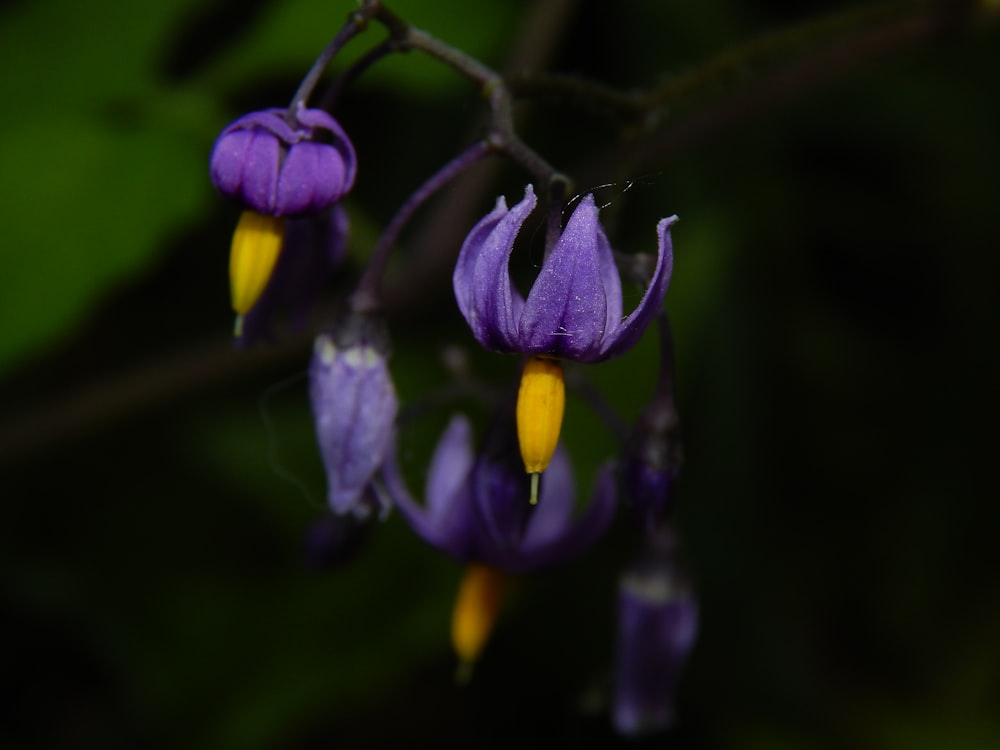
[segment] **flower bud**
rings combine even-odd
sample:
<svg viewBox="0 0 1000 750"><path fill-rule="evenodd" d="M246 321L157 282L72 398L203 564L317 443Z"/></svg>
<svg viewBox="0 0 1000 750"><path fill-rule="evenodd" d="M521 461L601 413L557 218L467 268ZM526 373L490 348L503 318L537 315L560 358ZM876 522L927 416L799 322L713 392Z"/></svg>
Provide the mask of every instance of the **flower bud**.
<svg viewBox="0 0 1000 750"><path fill-rule="evenodd" d="M282 216L322 211L340 200L352 187L356 172L356 156L350 140L335 119L325 111L300 107L296 110L272 109L247 114L225 128L216 141L210 160L210 172L213 183L220 192L239 201L259 215Z"/></svg>
<svg viewBox="0 0 1000 750"><path fill-rule="evenodd" d="M619 582L616 664L613 718L616 729L624 735L636 736L666 729L673 723L675 690L684 664L694 644L697 630L698 609L692 587L675 559L672 536L661 529L649 537L643 555L624 572Z"/></svg>
<svg viewBox="0 0 1000 750"><path fill-rule="evenodd" d="M365 491L391 449L398 402L387 364L386 347L379 332L369 318L351 317L335 333L317 336L310 372L310 394L317 437L328 480L328 501L335 513L368 514L371 510L370 503L364 502Z"/></svg>

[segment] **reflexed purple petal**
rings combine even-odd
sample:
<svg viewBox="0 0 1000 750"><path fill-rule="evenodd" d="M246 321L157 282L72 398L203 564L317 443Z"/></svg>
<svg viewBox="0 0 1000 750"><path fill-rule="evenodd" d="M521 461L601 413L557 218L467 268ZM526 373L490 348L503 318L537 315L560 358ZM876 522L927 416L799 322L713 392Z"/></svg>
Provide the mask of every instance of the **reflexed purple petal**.
<svg viewBox="0 0 1000 750"><path fill-rule="evenodd" d="M603 343L597 360L606 360L623 353L636 344L656 314L660 311L670 280L673 262L672 243L670 233L671 226L679 219L676 215L662 220L657 224L658 244L658 258L650 284L636 309L626 318L618 329L609 333Z"/></svg>
<svg viewBox="0 0 1000 750"><path fill-rule="evenodd" d="M466 238L458 256L453 276L453 287L459 310L475 333L478 316L474 306L474 271L482 247L499 222L509 212L505 200L502 196L497 199L494 209L476 224Z"/></svg>
<svg viewBox="0 0 1000 750"><path fill-rule="evenodd" d="M525 572L563 564L580 555L596 542L606 530L613 518L617 500L617 488L613 461L602 465L589 505L580 516L567 526L563 534L549 540L547 544L521 548L516 556L509 556L503 562L509 571Z"/></svg>
<svg viewBox="0 0 1000 750"><path fill-rule="evenodd" d="M601 225L598 222L596 235L598 250L599 269L603 283L607 305L606 321L603 333L606 338L622 324L623 310L623 302L621 278L619 272L610 243Z"/></svg>
<svg viewBox="0 0 1000 750"><path fill-rule="evenodd" d="M519 548L532 508L530 501L530 476L526 474L515 445L501 456L488 455L480 457L474 470L472 487L476 506L483 528L481 548L493 548L503 551L515 550Z"/></svg>
<svg viewBox="0 0 1000 750"><path fill-rule="evenodd" d="M474 464L472 425L464 415L456 415L451 420L436 447L429 466L425 491L425 501L428 515L432 518L440 518L454 501L462 485L466 482Z"/></svg>
<svg viewBox="0 0 1000 750"><path fill-rule="evenodd" d="M468 469L456 477L451 489L446 488L443 479L428 480L429 486L434 484L433 494L448 492L447 498L442 494L436 498L434 510L419 504L411 495L399 468L394 451L387 458L383 465L381 475L387 492L406 522L416 534L430 544L460 560L467 561L474 558L477 541L477 522L468 482ZM438 453L457 451L462 429L453 420L439 444L435 454L436 468L432 467L432 472L444 471L452 459L437 461ZM464 460L459 456L453 468L461 473Z"/></svg>
<svg viewBox="0 0 1000 750"><path fill-rule="evenodd" d="M556 450L548 467L542 476L538 502L531 515L522 542L522 549L526 552L544 547L553 542L568 531L573 518L574 507L576 502L576 488L569 456L561 444Z"/></svg>
<svg viewBox="0 0 1000 750"><path fill-rule="evenodd" d="M516 321L523 305L521 297L513 287L509 274L509 259L519 230L537 202L532 186L527 185L523 199L505 214L499 217L501 204L498 200L497 208L474 228L463 245L453 280L458 303L477 341L487 349L509 352L520 351Z"/></svg>
<svg viewBox="0 0 1000 750"><path fill-rule="evenodd" d="M392 442L393 426L398 404L385 358L373 348L365 344L338 349L330 336L319 336L317 340L310 371L310 392L317 436L328 480L330 505L336 513L350 512L358 503L362 493L385 458Z"/></svg>
<svg viewBox="0 0 1000 750"><path fill-rule="evenodd" d="M585 361L598 355L604 335L608 312L601 252L604 248L597 238L600 228L592 194L581 201L545 262L528 295L519 323L519 340L521 351Z"/></svg>

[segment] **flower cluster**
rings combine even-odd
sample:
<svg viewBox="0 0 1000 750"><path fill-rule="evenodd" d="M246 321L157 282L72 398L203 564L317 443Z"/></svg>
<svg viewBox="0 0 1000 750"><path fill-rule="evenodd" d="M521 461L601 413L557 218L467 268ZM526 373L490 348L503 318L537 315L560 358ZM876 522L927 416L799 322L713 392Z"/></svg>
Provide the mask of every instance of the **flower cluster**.
<svg viewBox="0 0 1000 750"><path fill-rule="evenodd" d="M507 578L569 563L597 543L612 522L621 498L639 517L639 556L625 566L619 590L619 630L613 715L616 727L626 735L664 727L673 715L673 697L681 665L693 643L697 610L691 588L680 571L670 521L680 456L673 396L672 351L663 306L673 268L672 230L678 217L661 218L655 225L656 256L648 261L639 302L626 314L622 278L593 193L571 200L554 188L568 182L522 145L506 154L529 168L534 182L546 187L548 229L538 272L526 295L517 290L511 270L539 202L532 183L511 209L502 196L455 250L452 283L455 301L475 340L483 349L524 360L515 397L490 388L479 398L495 415L485 431L461 413L452 417L427 466L423 502L411 495L396 441L405 428L390 370L390 338L381 298L381 278L400 231L417 208L479 157L518 141L512 130L484 139L447 164L407 200L375 246L353 292L342 300L334 322L315 337L308 387L319 450L326 472L330 513L310 534L310 558L318 563L349 560L357 551L357 540L394 507L417 536L466 566L453 613L452 642L466 676L486 645L502 603ZM348 134L326 109L304 105L318 76L310 75L288 109L269 109L241 116L222 131L211 154L211 177L218 190L243 206L231 246L230 276L238 342L245 345L274 337L279 314L300 329L344 257L349 231L348 213L341 201L354 185L357 159ZM597 468L588 500L578 502L575 473L561 437L566 401L566 370L626 355L658 319L661 336L661 374L654 394L628 436L622 436L622 452ZM354 19L333 41L333 52L362 28ZM362 13L379 21L386 11L380 3L362 3ZM395 15L386 24L395 35L406 27ZM482 66L468 66L467 74L482 77ZM461 62L461 54L451 51L446 59ZM495 128L508 127L498 115Z"/></svg>

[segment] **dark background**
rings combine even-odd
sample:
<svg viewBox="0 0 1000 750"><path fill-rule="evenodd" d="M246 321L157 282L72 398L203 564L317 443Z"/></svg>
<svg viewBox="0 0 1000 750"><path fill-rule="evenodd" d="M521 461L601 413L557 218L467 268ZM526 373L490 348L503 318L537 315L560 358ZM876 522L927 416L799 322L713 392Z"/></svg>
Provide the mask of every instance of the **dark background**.
<svg viewBox="0 0 1000 750"><path fill-rule="evenodd" d="M470 687L456 688L446 629L460 567L422 544L395 515L377 528L351 564L324 572L306 564L303 535L322 512L323 481L304 390L309 336L239 353L231 343L225 254L238 210L210 191L206 160L217 130L247 109L281 105L353 4L322 2L157 2L46 0L6 4L0 14L0 194L5 238L0 246L0 614L5 626L0 743L5 747L317 748L614 744L607 716L615 579L638 537L628 514L586 559L519 582ZM1000 748L1000 659L996 492L1000 163L997 28L967 4L952 3L952 17L866 47L864 26L847 24L835 37L843 56L815 57L826 42L806 41L706 84L679 100L646 149L616 170L616 129L600 112L545 98L518 111L526 140L588 187L600 183L615 248L651 253L656 219L677 212L674 277L666 300L676 334L678 394L687 454L674 519L703 605L700 638L680 687L678 726L647 743L682 748ZM400 0L392 5L404 18L497 67L535 54L556 69L627 89L650 87L752 38L809 20L797 3L552 3L566 15L526 53L514 43L549 17L539 4L493 0L475 5ZM475 135L484 111L475 90L455 73L415 52L384 60L349 91L336 112L356 144L362 171L351 197L351 259L330 294L348 289L380 229L410 191ZM465 189L441 196L405 237L392 287L393 374L405 407L417 407L449 381L442 354L458 346L478 376L502 384L515 376L516 361L478 352L450 299L449 269L426 260L420 248L453 248L500 192L517 201L527 176L499 162L463 177ZM635 415L655 382L656 346L648 340L624 358L586 371L627 419ZM618 449L581 398L571 398L565 432L585 487L597 462ZM447 412L431 411L402 436L413 488ZM374 27L344 52L351 60L384 34ZM886 23L918 15L904 4Z"/></svg>

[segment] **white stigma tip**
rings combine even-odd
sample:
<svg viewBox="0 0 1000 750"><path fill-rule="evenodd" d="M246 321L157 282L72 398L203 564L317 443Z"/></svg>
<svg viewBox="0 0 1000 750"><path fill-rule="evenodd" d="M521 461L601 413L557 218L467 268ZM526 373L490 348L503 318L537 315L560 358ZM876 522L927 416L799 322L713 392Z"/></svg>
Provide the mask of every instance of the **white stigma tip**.
<svg viewBox="0 0 1000 750"><path fill-rule="evenodd" d="M531 479L529 503L532 505L536 505L538 500L540 478L541 474L539 472L535 472L530 475Z"/></svg>

